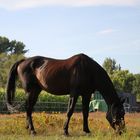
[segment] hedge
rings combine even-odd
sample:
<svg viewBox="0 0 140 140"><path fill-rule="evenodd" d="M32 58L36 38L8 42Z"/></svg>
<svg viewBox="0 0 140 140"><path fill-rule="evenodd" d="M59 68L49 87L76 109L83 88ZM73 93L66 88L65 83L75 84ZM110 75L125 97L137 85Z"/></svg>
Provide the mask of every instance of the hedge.
<svg viewBox="0 0 140 140"><path fill-rule="evenodd" d="M60 111L61 112L65 112L67 110L67 106L69 98L69 95L58 96L54 95L51 94L44 91L42 91L39 96L38 99L37 103L34 108L34 111L43 111L52 112L56 111L56 112ZM20 89L17 89L15 93L15 104L22 104L21 108L20 109L21 111L25 111L25 107L24 105L26 96L24 90ZM5 90L1 88L0 91L0 112L4 111L6 110L5 99ZM81 97L79 97L76 105L76 111L81 111Z"/></svg>
<svg viewBox="0 0 140 140"><path fill-rule="evenodd" d="M60 95L62 96L58 95L60 96L54 95L53 95L44 91L42 91L39 96L38 98L38 102L68 102L69 98L69 95ZM19 89L17 89L15 93L15 101L25 101L26 95L24 91L25 90ZM1 88L0 89L0 101L4 101L5 99L5 89ZM81 97L78 98L78 103L82 102L81 101Z"/></svg>

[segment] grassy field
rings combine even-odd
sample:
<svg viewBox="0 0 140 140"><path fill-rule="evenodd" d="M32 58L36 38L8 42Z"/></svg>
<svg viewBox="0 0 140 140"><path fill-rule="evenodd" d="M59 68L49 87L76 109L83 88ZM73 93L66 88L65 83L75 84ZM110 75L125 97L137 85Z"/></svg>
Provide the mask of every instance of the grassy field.
<svg viewBox="0 0 140 140"><path fill-rule="evenodd" d="M44 112L40 113L34 113L33 115L34 125L38 134L35 136L30 136L28 132L25 128L25 113L6 115L0 115L0 140L29 140L82 140L132 140L140 140L140 113L128 114L126 114L125 119L126 120L127 132L124 134L120 136L116 135L113 130L109 125L105 117L105 113L98 112L94 113L90 113L89 118L89 125L91 130L91 134L85 134L82 130L82 114L80 113L75 113L71 119L70 124L69 130L70 136L66 138L63 134L63 125L66 118L66 114L62 114L58 113L47 114Z"/></svg>

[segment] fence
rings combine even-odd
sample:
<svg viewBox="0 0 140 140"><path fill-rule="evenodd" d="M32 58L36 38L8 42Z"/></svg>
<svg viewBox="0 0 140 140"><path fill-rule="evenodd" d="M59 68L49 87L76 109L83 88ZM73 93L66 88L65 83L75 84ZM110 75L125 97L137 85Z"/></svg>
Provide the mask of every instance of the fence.
<svg viewBox="0 0 140 140"><path fill-rule="evenodd" d="M37 112L41 112L43 111L48 112L66 112L67 110L68 103L64 102L37 102L35 106L34 105L34 110L32 111ZM5 102L0 102L0 113L8 113L7 108ZM14 102L14 104L17 104L15 105L19 104L21 105L20 110L21 112L25 112L25 102ZM75 107L75 111L77 112L81 112L82 108L82 105L79 103L77 103Z"/></svg>
<svg viewBox="0 0 140 140"><path fill-rule="evenodd" d="M68 103L64 102L37 102L35 106L34 105L34 110L32 111L37 112L43 112L41 111L50 112L66 112L67 110ZM136 106L130 106L132 107L125 105L124 106L125 112L140 112L140 107ZM5 102L0 102L0 113L8 113L8 112ZM17 101L19 102L14 102L15 105L20 104L21 106L19 110L19 111L24 112L25 112L25 105L24 103L26 102L21 102ZM82 107L81 103L77 103L75 107L75 112L80 112L82 111Z"/></svg>

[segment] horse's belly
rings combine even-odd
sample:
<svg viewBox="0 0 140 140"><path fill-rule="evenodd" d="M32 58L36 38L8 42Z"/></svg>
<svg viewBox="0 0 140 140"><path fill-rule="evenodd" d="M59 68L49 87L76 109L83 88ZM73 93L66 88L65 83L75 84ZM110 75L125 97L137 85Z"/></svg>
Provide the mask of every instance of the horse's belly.
<svg viewBox="0 0 140 140"><path fill-rule="evenodd" d="M69 89L65 87L65 86L61 88L62 87L52 86L54 87L47 86L49 87L45 88L45 92L46 91L49 93L56 95L65 95L69 94Z"/></svg>
<svg viewBox="0 0 140 140"><path fill-rule="evenodd" d="M65 95L69 94L67 91L57 90L50 89L46 89L47 92L54 95Z"/></svg>

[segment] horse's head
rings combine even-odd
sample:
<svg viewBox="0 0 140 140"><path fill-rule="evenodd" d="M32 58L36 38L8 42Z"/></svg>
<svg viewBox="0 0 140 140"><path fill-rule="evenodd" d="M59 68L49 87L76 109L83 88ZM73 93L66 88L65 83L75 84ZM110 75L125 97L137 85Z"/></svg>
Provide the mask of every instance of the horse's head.
<svg viewBox="0 0 140 140"><path fill-rule="evenodd" d="M111 126L116 132L116 133L121 135L123 131L124 133L125 129L125 123L124 119L125 111L123 106L124 100L119 103L113 104L112 104L107 113L106 117L109 122Z"/></svg>

